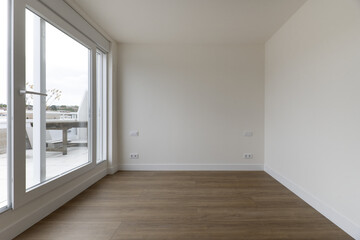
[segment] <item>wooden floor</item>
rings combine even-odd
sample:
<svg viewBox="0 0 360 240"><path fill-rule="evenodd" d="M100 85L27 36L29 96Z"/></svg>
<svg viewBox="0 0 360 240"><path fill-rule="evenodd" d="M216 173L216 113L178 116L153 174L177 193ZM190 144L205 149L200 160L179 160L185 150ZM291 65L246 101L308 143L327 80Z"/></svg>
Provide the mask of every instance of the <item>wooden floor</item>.
<svg viewBox="0 0 360 240"><path fill-rule="evenodd" d="M47 239L56 240L60 239L73 240L81 239L92 240L133 240L137 239L158 240L166 239L171 240L237 240L244 239L248 240L277 239L353 239L264 172L121 172L112 176L108 176L91 187L46 218L22 234L15 239Z"/></svg>

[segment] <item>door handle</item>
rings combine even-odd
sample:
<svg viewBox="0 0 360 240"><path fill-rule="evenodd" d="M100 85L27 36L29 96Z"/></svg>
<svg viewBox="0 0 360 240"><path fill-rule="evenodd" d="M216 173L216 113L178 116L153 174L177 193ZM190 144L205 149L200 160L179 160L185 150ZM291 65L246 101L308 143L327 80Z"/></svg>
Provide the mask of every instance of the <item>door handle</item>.
<svg viewBox="0 0 360 240"><path fill-rule="evenodd" d="M30 94L43 96L47 96L47 94L38 92L31 91L21 90L19 91L20 95Z"/></svg>

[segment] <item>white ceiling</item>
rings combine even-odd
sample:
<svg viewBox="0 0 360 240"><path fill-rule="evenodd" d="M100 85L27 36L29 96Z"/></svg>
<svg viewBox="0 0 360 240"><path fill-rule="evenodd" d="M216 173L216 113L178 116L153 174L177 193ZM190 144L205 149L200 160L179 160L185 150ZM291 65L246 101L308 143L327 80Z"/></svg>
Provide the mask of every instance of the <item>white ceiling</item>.
<svg viewBox="0 0 360 240"><path fill-rule="evenodd" d="M117 41L127 43L189 43L214 44L259 43L265 43L289 18L293 14L303 5L306 0L74 0L83 10Z"/></svg>

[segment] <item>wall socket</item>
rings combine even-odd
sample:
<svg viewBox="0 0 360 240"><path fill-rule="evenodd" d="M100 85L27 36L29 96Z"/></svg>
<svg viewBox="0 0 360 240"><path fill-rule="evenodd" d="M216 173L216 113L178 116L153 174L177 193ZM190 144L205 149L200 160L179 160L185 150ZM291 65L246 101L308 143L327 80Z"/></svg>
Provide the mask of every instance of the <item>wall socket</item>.
<svg viewBox="0 0 360 240"><path fill-rule="evenodd" d="M137 153L130 153L130 159L139 159L139 154Z"/></svg>
<svg viewBox="0 0 360 240"><path fill-rule="evenodd" d="M253 159L253 154L251 153L244 153L243 155L243 159Z"/></svg>
<svg viewBox="0 0 360 240"><path fill-rule="evenodd" d="M253 131L244 131L243 134L244 137L252 137L253 135Z"/></svg>

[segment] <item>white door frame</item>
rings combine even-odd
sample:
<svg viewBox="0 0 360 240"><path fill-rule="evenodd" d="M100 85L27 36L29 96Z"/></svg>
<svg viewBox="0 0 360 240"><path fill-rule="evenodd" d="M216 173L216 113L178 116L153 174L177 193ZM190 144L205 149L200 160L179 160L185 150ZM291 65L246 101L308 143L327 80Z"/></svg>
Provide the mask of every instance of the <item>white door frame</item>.
<svg viewBox="0 0 360 240"><path fill-rule="evenodd" d="M12 173L13 179L12 199L13 203L13 208L17 208L42 195L66 183L92 169L96 166L96 108L96 90L95 92L96 83L95 79L96 75L96 44L76 29L71 25L48 8L38 0L17 0L13 1L12 12L12 27L13 25L12 38L13 42L12 49L12 71L11 102L12 110L11 114L13 135L11 152L13 161ZM26 190L26 169L25 118L25 96L19 93L25 89L25 9L29 9L67 34L76 40L80 42L90 50L89 64L90 68L89 76L89 108L88 137L89 163L81 166L41 184L31 189Z"/></svg>

